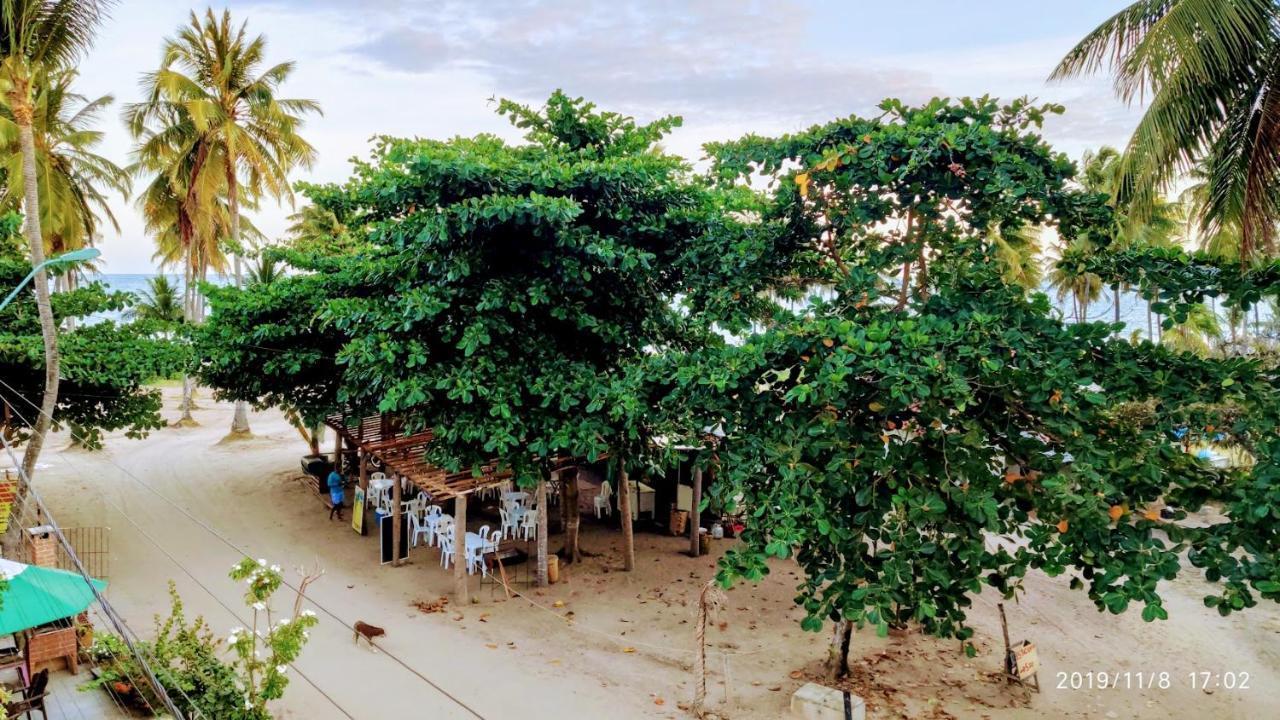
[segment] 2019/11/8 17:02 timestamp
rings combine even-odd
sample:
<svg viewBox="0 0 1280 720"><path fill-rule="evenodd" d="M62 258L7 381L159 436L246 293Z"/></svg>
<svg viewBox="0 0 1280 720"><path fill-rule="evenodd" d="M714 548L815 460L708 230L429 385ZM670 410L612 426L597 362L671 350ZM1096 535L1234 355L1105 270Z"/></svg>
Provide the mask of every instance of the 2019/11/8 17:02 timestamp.
<svg viewBox="0 0 1280 720"><path fill-rule="evenodd" d="M1102 671L1068 672L1058 671L1056 675L1055 688L1061 690L1104 690L1108 689L1129 690L1167 690L1178 684L1200 690L1250 690L1250 673L1246 671L1228 671L1224 672L1198 671L1179 673L1164 671Z"/></svg>

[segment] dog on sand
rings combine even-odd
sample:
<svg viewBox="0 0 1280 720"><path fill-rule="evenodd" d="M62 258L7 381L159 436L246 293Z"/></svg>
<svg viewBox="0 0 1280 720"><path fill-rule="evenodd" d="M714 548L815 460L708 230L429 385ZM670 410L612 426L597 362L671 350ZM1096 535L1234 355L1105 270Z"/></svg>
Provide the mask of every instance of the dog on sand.
<svg viewBox="0 0 1280 720"><path fill-rule="evenodd" d="M384 629L361 621L356 621L354 627L353 642L358 645L360 637L363 636L369 644L372 649L376 652L376 648L373 644L373 639L377 637L385 636L386 633Z"/></svg>

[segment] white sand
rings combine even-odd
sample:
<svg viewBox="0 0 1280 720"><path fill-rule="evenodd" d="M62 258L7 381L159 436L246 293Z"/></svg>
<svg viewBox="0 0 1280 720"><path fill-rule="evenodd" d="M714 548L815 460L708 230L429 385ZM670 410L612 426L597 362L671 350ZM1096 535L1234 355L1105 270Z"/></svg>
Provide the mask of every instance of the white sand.
<svg viewBox="0 0 1280 720"><path fill-rule="evenodd" d="M105 451L51 450L38 481L60 524L111 527L111 599L139 633L148 636L152 613L168 610L165 582L174 579L191 615L201 613L220 631L248 623L239 588L225 576L239 554L144 487L143 482L251 554L288 567L318 564L327 571L310 593L315 602L348 623L359 619L386 628L385 654L352 645L350 631L325 613L297 667L355 718L475 717L391 659L393 654L487 718L675 718L693 694L689 665L696 591L714 572L713 559L684 557L685 540L638 532L638 569L631 574L619 572L618 533L584 520L584 547L604 554L565 570L565 581L544 591L525 590L542 608L472 581L477 604L424 615L411 604L447 596L452 584L433 549L415 548L404 568L379 567L374 538L356 536L346 523L329 522L322 501L296 481L303 443L277 412L253 414L255 439L222 446L231 408L205 400L199 428L162 430L140 442L112 436ZM978 597L973 615L982 653L972 661L957 654L955 644L911 634L880 640L870 633L855 634L856 686L870 698L874 717L1058 717L1241 718L1274 717L1280 704L1280 610L1272 603L1226 619L1200 605L1204 582L1192 571L1163 588L1170 621L1144 624L1135 610L1119 617L1098 613L1082 593L1068 591L1063 582L1036 576L1020 604L1007 606L1015 640L1027 636L1041 648L1043 693L1034 697L988 676L998 667L999 629L992 597ZM819 668L826 637L800 631L792 598L796 581L794 564L780 562L763 584L734 587L717 626L709 631L712 709L734 718L783 718L790 693ZM1174 686L1167 690L1056 690L1058 671L1169 672ZM303 679L296 676L277 712L280 717L341 718L343 714ZM1251 689L1206 693L1189 688L1187 672L1249 672ZM50 444L64 449L65 437Z"/></svg>

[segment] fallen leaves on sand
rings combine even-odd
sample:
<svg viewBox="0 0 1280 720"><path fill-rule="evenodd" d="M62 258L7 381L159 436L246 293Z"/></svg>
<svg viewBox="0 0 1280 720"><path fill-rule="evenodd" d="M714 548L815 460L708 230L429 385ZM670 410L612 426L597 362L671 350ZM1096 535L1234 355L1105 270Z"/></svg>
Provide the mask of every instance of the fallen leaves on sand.
<svg viewBox="0 0 1280 720"><path fill-rule="evenodd" d="M442 612L446 607L448 603L448 598L443 596L435 601L429 601L421 600L413 602L411 605L424 614L430 614Z"/></svg>
<svg viewBox="0 0 1280 720"><path fill-rule="evenodd" d="M624 647L622 650L623 653L631 654L636 652L636 648L628 646L629 647Z"/></svg>

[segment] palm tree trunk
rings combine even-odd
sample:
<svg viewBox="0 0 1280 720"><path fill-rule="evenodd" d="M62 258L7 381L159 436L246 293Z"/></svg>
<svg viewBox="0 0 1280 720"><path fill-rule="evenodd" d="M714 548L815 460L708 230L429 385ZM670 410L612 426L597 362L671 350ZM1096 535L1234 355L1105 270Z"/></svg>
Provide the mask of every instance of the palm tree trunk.
<svg viewBox="0 0 1280 720"><path fill-rule="evenodd" d="M1154 335L1153 316L1150 301L1146 301L1146 316L1147 320L1148 340L1154 342Z"/></svg>
<svg viewBox="0 0 1280 720"><path fill-rule="evenodd" d="M227 164L228 206L230 218L230 231L234 256L234 267L235 279L237 288L243 288L243 282L240 240L241 242L237 182L234 158L229 149ZM248 406L246 401L236 401L231 428L231 434L235 436L248 436L251 432L248 417Z"/></svg>
<svg viewBox="0 0 1280 720"><path fill-rule="evenodd" d="M183 309L185 322L190 326L196 322L196 314L194 283L195 273L190 256L184 264L184 296ZM180 408L182 414L178 422L179 426L193 426L197 424L192 414L194 406L193 397L193 382L189 373L184 373L182 380L183 386ZM190 253L190 242L188 242L188 253Z"/></svg>
<svg viewBox="0 0 1280 720"><path fill-rule="evenodd" d="M23 164L25 230L30 250L31 262L37 269L33 282L44 347L45 373L44 391L39 414L36 418L23 460L23 468L27 478L31 477L51 426L59 389L59 357L57 345L57 327L51 308L48 277L41 264L45 262L44 245L41 225L34 136L32 126L32 109L26 97L26 88L16 88L10 95L10 104L18 128Z"/></svg>
<svg viewBox="0 0 1280 720"><path fill-rule="evenodd" d="M1118 325L1121 321L1120 303L1121 299L1120 287L1118 283L1113 286L1114 319L1114 323ZM1117 334L1122 331L1117 330Z"/></svg>

